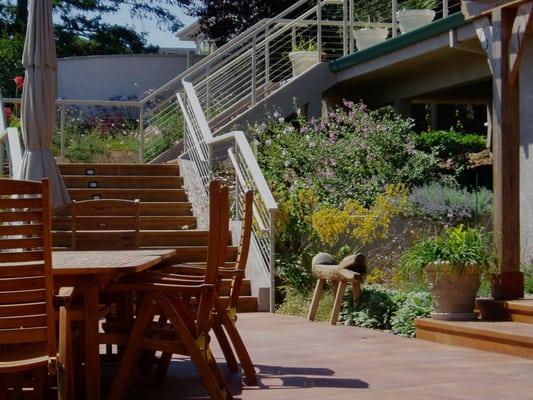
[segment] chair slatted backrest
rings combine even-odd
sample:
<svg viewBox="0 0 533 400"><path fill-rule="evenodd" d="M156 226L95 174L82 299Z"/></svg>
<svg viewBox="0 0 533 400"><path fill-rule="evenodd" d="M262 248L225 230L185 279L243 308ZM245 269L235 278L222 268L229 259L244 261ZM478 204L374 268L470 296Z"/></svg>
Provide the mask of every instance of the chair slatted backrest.
<svg viewBox="0 0 533 400"><path fill-rule="evenodd" d="M240 239L236 263L236 268L241 271L245 271L249 253L251 241L251 236L253 225L253 190L246 190L244 198L244 218L240 234ZM242 277L235 277L233 280L230 293L230 299L229 308L236 308L240 296L240 292L242 281Z"/></svg>
<svg viewBox="0 0 533 400"><path fill-rule="evenodd" d="M100 200L73 201L72 206L71 248L75 250L120 250L137 249L140 245L140 201L138 200L104 199Z"/></svg>
<svg viewBox="0 0 533 400"><path fill-rule="evenodd" d="M51 228L49 184L46 179L41 182L23 181L0 179L0 345L42 342L47 343L49 356L56 357L56 348L55 315L53 301L54 291L51 260Z"/></svg>
<svg viewBox="0 0 533 400"><path fill-rule="evenodd" d="M248 259L249 251L251 240L251 236L253 224L253 191L248 189L245 193L244 202L244 219L241 231L239 246L236 264L236 267L240 270L245 271L246 265Z"/></svg>
<svg viewBox="0 0 533 400"><path fill-rule="evenodd" d="M220 182L215 180L210 183L209 190L209 223L208 248L204 283L214 285L218 284L218 270L220 265L223 265L226 254L227 243L229 236L229 191L227 187L221 187ZM209 332L211 325L211 314L214 304L214 298L215 292L200 297L197 313L197 323L199 332Z"/></svg>

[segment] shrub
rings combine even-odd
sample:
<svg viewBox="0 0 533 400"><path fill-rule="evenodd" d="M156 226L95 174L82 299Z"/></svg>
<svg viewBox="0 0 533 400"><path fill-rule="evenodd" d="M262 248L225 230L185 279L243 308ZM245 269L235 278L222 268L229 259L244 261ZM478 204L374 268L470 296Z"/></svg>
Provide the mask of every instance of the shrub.
<svg viewBox="0 0 533 400"><path fill-rule="evenodd" d="M401 336L410 337L414 337L416 332L415 319L420 318L426 318L431 315L432 307L432 298L430 293L424 292L412 292L407 294L404 302L400 305L393 318L391 324L393 333Z"/></svg>
<svg viewBox="0 0 533 400"><path fill-rule="evenodd" d="M353 199L364 205L371 204L376 196L389 184L404 184L410 187L433 179L438 166L437 160L434 156L415 149L410 135L411 121L404 120L392 113L390 109L375 111L369 111L364 104L347 102L344 107L330 110L327 120L317 120L305 121L301 116L289 123L275 114L264 124L255 126L258 143L258 161L267 179L276 192L283 197L296 186L302 186L313 189L319 202L341 207L347 199Z"/></svg>
<svg viewBox="0 0 533 400"><path fill-rule="evenodd" d="M439 157L444 158L456 157L458 155L463 155L467 153L476 153L486 149L486 137L474 134L459 133L454 131L435 131L433 132L425 132L415 136L414 138L415 148L428 153L435 151Z"/></svg>
<svg viewBox="0 0 533 400"><path fill-rule="evenodd" d="M363 287L361 299L354 305L352 299L351 293L345 297L341 314L341 319L345 325L353 325L366 328L389 330L391 329L393 317L405 299L405 294L395 290L376 285L368 285Z"/></svg>
<svg viewBox="0 0 533 400"><path fill-rule="evenodd" d="M525 283L525 292L531 294L533 294L533 264L524 267Z"/></svg>
<svg viewBox="0 0 533 400"><path fill-rule="evenodd" d="M484 188L472 192L464 188L442 184L434 181L433 183L412 189L409 199L410 204L407 211L407 215L423 218L440 222L444 224L454 225L462 223L466 224L479 221L479 217L490 215L492 211L493 197L492 192Z"/></svg>

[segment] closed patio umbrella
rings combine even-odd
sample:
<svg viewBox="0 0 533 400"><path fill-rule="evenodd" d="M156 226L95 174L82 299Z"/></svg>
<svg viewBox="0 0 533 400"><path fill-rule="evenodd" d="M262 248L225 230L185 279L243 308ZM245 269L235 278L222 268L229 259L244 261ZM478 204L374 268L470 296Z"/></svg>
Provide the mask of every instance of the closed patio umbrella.
<svg viewBox="0 0 533 400"><path fill-rule="evenodd" d="M21 115L22 135L25 147L22 169L22 179L29 180L40 180L45 177L49 178L51 190L51 204L54 209L71 202L51 149L56 115L56 53L52 17L52 5L51 0L32 0L31 2L23 54L23 64L25 68L25 81L22 96Z"/></svg>

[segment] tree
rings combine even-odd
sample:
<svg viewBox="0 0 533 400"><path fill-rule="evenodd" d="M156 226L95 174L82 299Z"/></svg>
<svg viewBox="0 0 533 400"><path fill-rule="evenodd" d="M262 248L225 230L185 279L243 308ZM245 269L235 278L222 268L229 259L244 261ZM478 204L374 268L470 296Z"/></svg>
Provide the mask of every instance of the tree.
<svg viewBox="0 0 533 400"><path fill-rule="evenodd" d="M232 37L242 32L263 18L267 18L275 16L297 1L295 0L251 0L247 1L231 0L201 0L188 9L190 14L199 18L199 21L202 26L202 30L206 36L220 46L226 42Z"/></svg>
<svg viewBox="0 0 533 400"><path fill-rule="evenodd" d="M177 7L190 6L192 0L54 0L53 5L57 51L59 56L73 56L107 54L144 53L157 51L157 47L148 45L145 34L129 27L110 24L103 21L103 16L117 13L123 8L128 8L132 19L154 20L160 28L176 32L182 25L174 11ZM28 0L0 0L0 92L5 96L15 95L13 77L23 73L21 63L22 51L28 16Z"/></svg>

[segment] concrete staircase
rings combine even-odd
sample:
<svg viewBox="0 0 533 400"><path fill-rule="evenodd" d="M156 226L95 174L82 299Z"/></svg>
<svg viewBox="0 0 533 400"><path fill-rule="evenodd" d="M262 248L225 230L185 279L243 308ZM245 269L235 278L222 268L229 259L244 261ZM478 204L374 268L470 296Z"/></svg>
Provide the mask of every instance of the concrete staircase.
<svg viewBox="0 0 533 400"><path fill-rule="evenodd" d="M141 214L141 248L177 248L177 255L170 261L177 262L202 262L206 259L208 231L196 229L197 221L193 213L178 165L105 164L63 164L59 166L72 200L107 199L139 199ZM68 207L55 214L52 221L54 248L69 248L71 239L71 225L70 208ZM257 312L257 298L251 296L251 284L247 279L241 289L241 300L238 307L239 312ZM237 247L228 242L228 262L236 261ZM230 281L225 281L222 285L222 294L227 297ZM108 216L113 216L113 209L107 210ZM105 233L101 239L105 241Z"/></svg>
<svg viewBox="0 0 533 400"><path fill-rule="evenodd" d="M510 301L500 301L489 299L478 299L477 308L480 313L480 319L476 321L463 322L455 321L437 321L430 319L421 319L416 322L417 331L416 335L417 339L427 340L439 343L501 353L526 358L533 359L533 298Z"/></svg>

